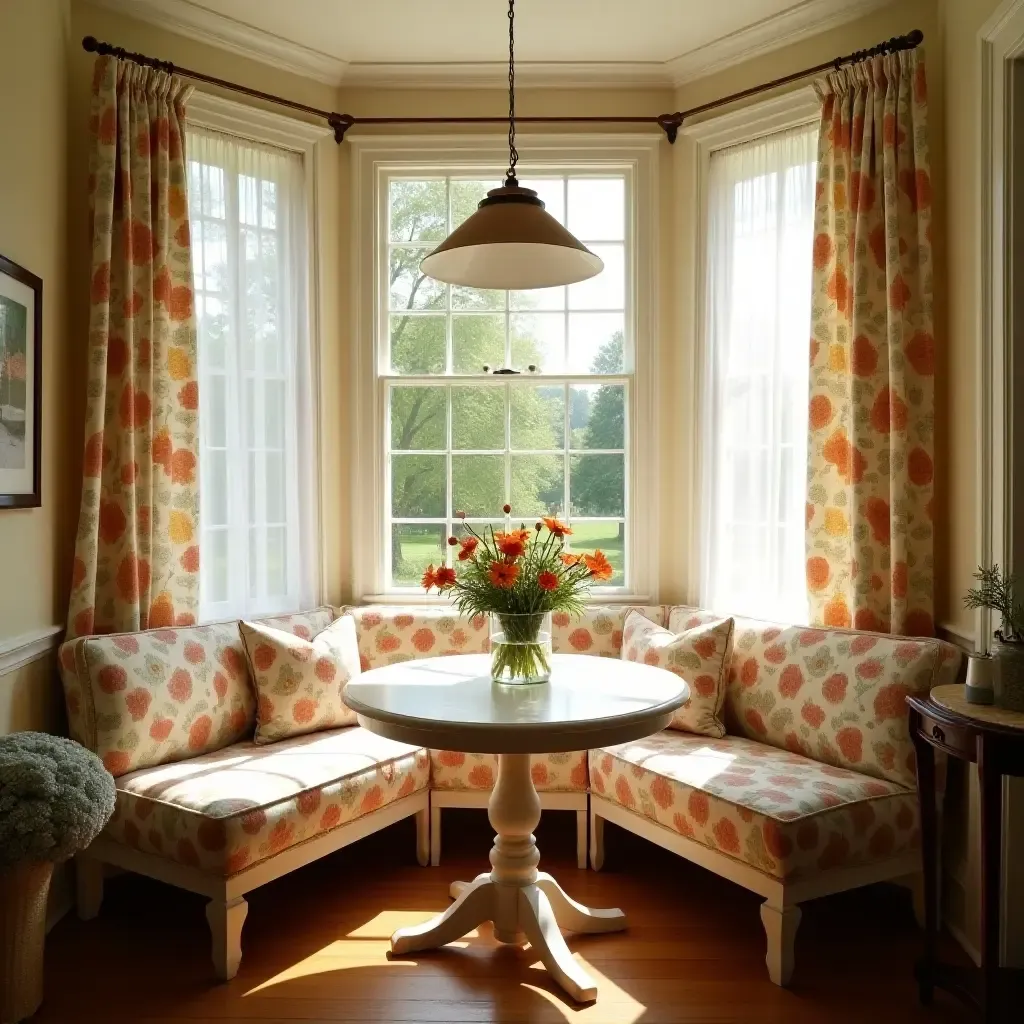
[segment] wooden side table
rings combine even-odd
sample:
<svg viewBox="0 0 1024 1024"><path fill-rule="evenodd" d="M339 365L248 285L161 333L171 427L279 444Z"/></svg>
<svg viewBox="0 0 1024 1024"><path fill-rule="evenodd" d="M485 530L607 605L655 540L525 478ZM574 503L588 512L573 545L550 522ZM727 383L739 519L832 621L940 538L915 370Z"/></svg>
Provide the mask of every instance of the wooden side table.
<svg viewBox="0 0 1024 1024"><path fill-rule="evenodd" d="M1024 972L1000 967L1001 854L1002 848L1002 777L1024 775L1024 714L992 707L967 704L962 684L937 686L927 698L908 697L910 730L917 757L917 774L920 805L926 919L925 956L918 969L920 999L930 1004L935 986L945 989L978 1007L986 1024L1020 1019ZM950 756L977 765L981 797L981 967L979 973L939 963L937 956L939 890L939 846L935 762L936 748Z"/></svg>

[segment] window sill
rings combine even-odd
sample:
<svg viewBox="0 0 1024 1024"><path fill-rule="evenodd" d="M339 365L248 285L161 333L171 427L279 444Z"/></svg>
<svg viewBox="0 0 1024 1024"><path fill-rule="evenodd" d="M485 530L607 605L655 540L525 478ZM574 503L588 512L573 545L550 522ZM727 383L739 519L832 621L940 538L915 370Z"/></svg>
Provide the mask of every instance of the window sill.
<svg viewBox="0 0 1024 1024"><path fill-rule="evenodd" d="M392 592L388 593L364 595L361 599L353 602L355 606L374 604L397 606L417 606L454 607L451 601L441 597L416 593ZM646 605L652 603L649 595L642 595L615 593L598 594L585 599L585 604L602 605Z"/></svg>

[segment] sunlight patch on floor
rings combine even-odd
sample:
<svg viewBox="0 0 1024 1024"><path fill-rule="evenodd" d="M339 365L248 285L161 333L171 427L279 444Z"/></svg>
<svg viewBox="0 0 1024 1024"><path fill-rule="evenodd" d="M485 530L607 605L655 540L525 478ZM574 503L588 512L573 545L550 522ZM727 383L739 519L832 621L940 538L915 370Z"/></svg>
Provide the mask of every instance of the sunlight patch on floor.
<svg viewBox="0 0 1024 1024"><path fill-rule="evenodd" d="M345 937L329 943L317 951L249 990L244 995L251 995L263 992L277 985L303 977L355 968L380 967L408 968L417 966L416 960L399 958L392 960L387 957L391 936L397 928L424 923L437 915L435 910L391 910L383 912L349 932ZM446 944L451 948L466 948L471 944L468 940L480 938L479 930L473 930L462 939Z"/></svg>
<svg viewBox="0 0 1024 1024"><path fill-rule="evenodd" d="M584 1007L567 1000L560 990L557 994L549 988L524 983L523 987L539 996L552 1006L560 1010L567 1021L584 1021L613 1018L616 1024L636 1024L646 1011L646 1006L635 999L612 980L598 970L577 952L572 958L587 972L597 985L598 993L597 1001ZM545 971L543 964L538 960L530 968ZM610 1004L615 1008L609 1016ZM548 982L552 986L558 983Z"/></svg>
<svg viewBox="0 0 1024 1024"><path fill-rule="evenodd" d="M346 934L348 939L366 939L389 940L394 932L399 928L421 924L437 916L438 910L420 909L418 910L386 910ZM478 931L468 932L466 937L478 937Z"/></svg>

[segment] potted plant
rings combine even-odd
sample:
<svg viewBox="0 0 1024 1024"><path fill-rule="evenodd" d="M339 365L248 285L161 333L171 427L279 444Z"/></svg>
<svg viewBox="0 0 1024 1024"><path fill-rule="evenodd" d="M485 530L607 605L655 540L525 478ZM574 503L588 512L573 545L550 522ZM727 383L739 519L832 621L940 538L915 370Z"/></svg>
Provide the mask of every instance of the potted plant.
<svg viewBox="0 0 1024 1024"><path fill-rule="evenodd" d="M565 539L573 531L556 518L545 517L530 530L523 524L513 531L506 517L506 529L496 531L491 527L479 533L466 523L462 537L449 537L448 545L459 548L455 562L462 568L429 566L421 580L425 589L449 595L462 613L472 616L486 614L490 617L491 673L494 681L512 683L546 682L550 677L551 639L551 613L557 610L579 615L591 583L610 579L614 569L600 549L586 555L565 551ZM512 508L507 504L502 508L508 518ZM458 512L457 517L465 521L465 513Z"/></svg>
<svg viewBox="0 0 1024 1024"><path fill-rule="evenodd" d="M34 1014L43 1000L43 958L47 899L53 866L88 846L113 814L116 793L114 781L95 754L68 739L38 732L19 732L0 738L0 1024L13 1024Z"/></svg>
<svg viewBox="0 0 1024 1024"><path fill-rule="evenodd" d="M969 589L964 599L965 606L971 609L986 608L1000 613L1002 627L996 631L991 651L996 667L996 704L1006 709L1024 711L1024 605L1016 597L1018 581L1012 574L1002 572L997 564L987 569L980 566L974 576L980 586Z"/></svg>

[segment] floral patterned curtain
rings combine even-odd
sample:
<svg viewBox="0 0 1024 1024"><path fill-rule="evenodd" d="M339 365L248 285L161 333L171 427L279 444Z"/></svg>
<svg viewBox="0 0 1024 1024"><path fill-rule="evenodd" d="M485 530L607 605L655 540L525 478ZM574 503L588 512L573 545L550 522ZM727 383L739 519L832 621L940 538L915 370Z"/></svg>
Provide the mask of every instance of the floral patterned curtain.
<svg viewBox="0 0 1024 1024"><path fill-rule="evenodd" d="M113 58L99 58L95 66L92 101L91 216L92 264L83 485L67 636L194 623L199 600L198 495L198 395L191 253L183 144L185 103L192 89L173 76Z"/></svg>
<svg viewBox="0 0 1024 1024"><path fill-rule="evenodd" d="M912 635L932 634L933 550L932 512L934 400L933 276L930 171L927 134L927 89L923 51L918 48L851 66L827 76L817 87L822 104L815 219L808 484L806 516L807 577L812 622Z"/></svg>

